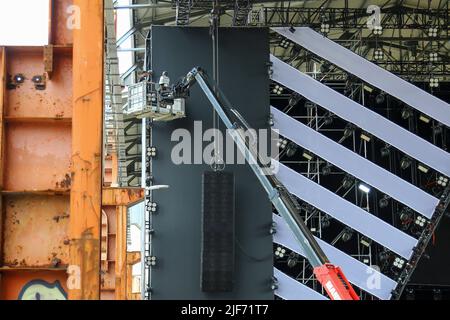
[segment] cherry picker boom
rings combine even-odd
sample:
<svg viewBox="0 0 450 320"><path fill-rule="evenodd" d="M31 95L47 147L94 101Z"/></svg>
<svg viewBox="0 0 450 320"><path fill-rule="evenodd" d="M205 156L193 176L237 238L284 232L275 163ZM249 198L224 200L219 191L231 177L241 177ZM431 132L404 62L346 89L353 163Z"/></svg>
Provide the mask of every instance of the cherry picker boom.
<svg viewBox="0 0 450 320"><path fill-rule="evenodd" d="M244 130L250 129L244 118L230 104L218 88L211 85L204 71L198 67L193 69L180 81L173 88L173 99L188 97L190 88L197 82L211 104L229 131L235 143L246 159L248 163L266 192L271 202L290 227L303 250L307 259L314 269L315 276L332 300L359 300L358 296L340 268L331 263L304 222L300 214L300 207L297 201L277 178L272 174L270 166L263 165L260 159L255 146L244 135Z"/></svg>
<svg viewBox="0 0 450 320"><path fill-rule="evenodd" d="M301 209L297 201L286 188L273 174L271 167L261 161L256 148L255 137L248 137L245 131L250 132L250 128L246 121L237 110L233 108L217 85L212 86L205 72L197 66L173 86L169 86L170 80L165 72L161 78L159 84L145 79L139 83L129 87L128 94L128 105L125 112L140 118L147 117L155 121L169 121L186 117L185 101L189 96L191 87L197 82L212 105L216 113L225 125L233 140L263 187L273 205L289 226L304 252L306 258L313 268L314 274L332 300L359 300L358 296L340 268L331 263L304 222L300 214Z"/></svg>

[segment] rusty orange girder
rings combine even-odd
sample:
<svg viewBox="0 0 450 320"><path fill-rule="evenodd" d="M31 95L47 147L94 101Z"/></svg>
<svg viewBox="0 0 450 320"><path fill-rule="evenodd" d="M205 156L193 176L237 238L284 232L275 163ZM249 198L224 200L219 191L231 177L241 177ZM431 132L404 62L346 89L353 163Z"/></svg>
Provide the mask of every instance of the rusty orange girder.
<svg viewBox="0 0 450 320"><path fill-rule="evenodd" d="M49 26L49 45L44 47L0 47L0 292L0 299L17 299L30 286L44 282L54 287L50 293L73 299L98 299L102 297L120 299L132 298L130 287L130 265L127 261L126 240L127 211L128 207L142 200L144 195L141 189L102 188L103 102L103 43L104 39L103 0L52 0L51 5L51 20ZM71 13L67 9L73 4L80 9L80 29L67 29L67 20ZM30 78L37 75L46 75L46 84L44 90L38 90ZM108 254L102 267L109 272L101 272L100 263L101 242L105 243ZM27 80L14 88L10 87L12 77L17 74L23 74ZM102 209L108 222L101 233ZM110 173L113 180L117 175L114 165Z"/></svg>
<svg viewBox="0 0 450 320"><path fill-rule="evenodd" d="M51 5L51 17L49 27L49 45L44 47L14 47L0 48L0 279L0 299L18 299L21 291L34 283L44 282L54 286L70 299L100 299L100 222L102 187L103 73L103 0L52 0ZM46 80L44 89L39 91L31 79L37 75L44 76ZM17 74L23 74L26 80L12 89L11 80ZM80 29L68 29L67 21L74 18L81 20ZM72 4L80 9L81 17L70 17L75 13L68 10ZM66 274L78 268L80 272L70 273L74 280Z"/></svg>
<svg viewBox="0 0 450 320"><path fill-rule="evenodd" d="M72 152L72 31L65 27L67 18L67 6L72 4L72 0L53 0L53 13L50 25L55 28L49 47L12 47L0 48L0 207L0 299L19 299L24 290L36 283L43 282L57 286L59 297L63 296L68 292L66 271L71 262L69 256L70 240L68 234L70 219L71 160ZM36 75L46 79L44 88L38 88L32 80ZM17 84L13 83L14 75L22 74L26 81Z"/></svg>
<svg viewBox="0 0 450 320"><path fill-rule="evenodd" d="M130 207L144 199L144 190L139 188L104 188L103 191L102 207L107 219L108 229L107 237L102 233L102 241L107 241L108 246L107 259L107 270L102 270L101 285L101 298L109 300L128 300L131 296L131 284L129 272L129 266L127 262L127 212Z"/></svg>
<svg viewBox="0 0 450 320"><path fill-rule="evenodd" d="M69 236L71 240L70 253L71 265L80 268L81 287L69 289L69 299L100 299L100 228L101 214L103 119L103 96L104 86L103 79L104 51L103 47L104 27L103 0L74 0L74 5L79 7L81 13L80 22L80 29L73 30L73 60L76 67L73 71L73 109L72 132L72 156L71 160L72 182L70 201L71 220L69 227Z"/></svg>

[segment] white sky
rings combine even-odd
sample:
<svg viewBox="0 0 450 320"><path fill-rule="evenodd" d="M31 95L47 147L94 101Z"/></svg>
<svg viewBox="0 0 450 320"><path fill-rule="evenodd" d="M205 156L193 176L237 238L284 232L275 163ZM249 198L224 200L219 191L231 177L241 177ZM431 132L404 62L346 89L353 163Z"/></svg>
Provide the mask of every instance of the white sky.
<svg viewBox="0 0 450 320"><path fill-rule="evenodd" d="M49 0L0 0L0 45L10 46L17 45L25 46L28 45L38 46L48 44L49 12Z"/></svg>

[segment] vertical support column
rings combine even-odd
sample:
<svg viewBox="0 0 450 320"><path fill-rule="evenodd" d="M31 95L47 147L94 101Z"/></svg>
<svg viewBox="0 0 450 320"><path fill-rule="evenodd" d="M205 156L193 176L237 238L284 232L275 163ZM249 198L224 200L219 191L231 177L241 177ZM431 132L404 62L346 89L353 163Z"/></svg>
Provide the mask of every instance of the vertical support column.
<svg viewBox="0 0 450 320"><path fill-rule="evenodd" d="M80 16L81 28L73 31L74 42L73 55L74 68L73 77L73 90L72 171L71 208L70 234L71 242L70 255L71 265L79 270L80 280L80 286L69 288L69 299L99 299L100 285L100 239L101 205L102 163L103 96L104 85L103 80L104 39L103 35L104 29L103 0L90 1L82 0L74 0L74 5L80 7Z"/></svg>
<svg viewBox="0 0 450 320"><path fill-rule="evenodd" d="M5 97L4 90L5 92L6 74L6 63L5 48L0 46L0 192L3 191L3 178L4 156L4 119L4 101ZM2 261L3 253L3 221L4 217L3 210L3 198L0 194L0 265L4 264ZM2 276L0 273L0 287L1 289Z"/></svg>
<svg viewBox="0 0 450 320"><path fill-rule="evenodd" d="M115 296L116 300L127 300L127 268L127 211L128 209L126 205L116 206L116 220L117 218L116 227L116 260L115 269L116 281L115 286L116 284Z"/></svg>

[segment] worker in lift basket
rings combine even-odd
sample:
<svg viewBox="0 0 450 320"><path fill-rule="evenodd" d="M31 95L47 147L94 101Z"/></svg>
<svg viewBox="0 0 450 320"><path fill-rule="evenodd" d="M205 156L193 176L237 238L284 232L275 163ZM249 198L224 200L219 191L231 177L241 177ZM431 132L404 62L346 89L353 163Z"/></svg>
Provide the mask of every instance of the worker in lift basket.
<svg viewBox="0 0 450 320"><path fill-rule="evenodd" d="M170 85L170 79L167 71L164 71L161 76L159 82L159 92L161 100L165 103L163 103L164 106L173 104L173 99L171 90Z"/></svg>
<svg viewBox="0 0 450 320"><path fill-rule="evenodd" d="M166 71L165 70L162 74L161 78L160 76L159 84L162 88L163 89L168 88L170 84L170 78L168 76L168 72Z"/></svg>

